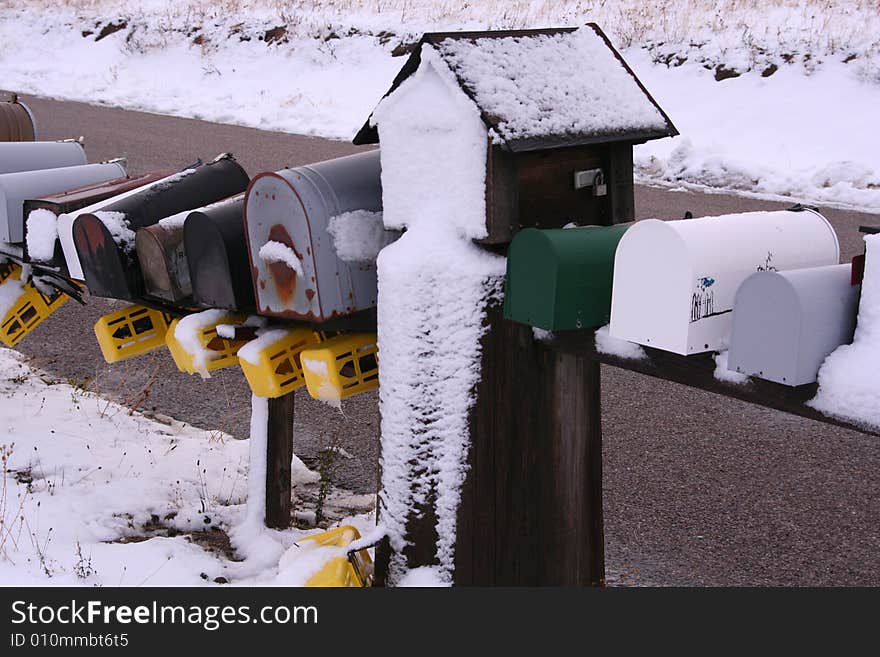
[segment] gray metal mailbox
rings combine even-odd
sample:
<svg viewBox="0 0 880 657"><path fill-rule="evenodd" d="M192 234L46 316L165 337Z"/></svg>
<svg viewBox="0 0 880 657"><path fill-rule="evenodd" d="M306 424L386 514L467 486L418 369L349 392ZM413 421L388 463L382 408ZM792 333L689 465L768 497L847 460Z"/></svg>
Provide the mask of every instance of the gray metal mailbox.
<svg viewBox="0 0 880 657"><path fill-rule="evenodd" d="M379 151L375 150L301 167L257 175L249 186L245 202L245 220L249 253L259 314L317 322L322 322L375 308L377 299L377 279L375 262L346 262L337 251L329 229L334 218L357 213L366 221L382 210Z"/></svg>
<svg viewBox="0 0 880 657"><path fill-rule="evenodd" d="M796 386L815 382L822 362L837 347L852 341L856 318L860 287L851 285L851 265L845 264L794 270L757 272L746 279L738 289L734 303L728 369L786 385Z"/></svg>
<svg viewBox="0 0 880 657"><path fill-rule="evenodd" d="M24 201L51 193L69 190L91 184L116 179L127 175L124 165L118 161L109 163L75 166L5 174L0 175L0 241L11 243L19 243L24 241L24 224L23 209Z"/></svg>
<svg viewBox="0 0 880 657"><path fill-rule="evenodd" d="M86 155L82 144L73 140L65 141L27 142L0 142L0 174L82 165L87 163Z"/></svg>

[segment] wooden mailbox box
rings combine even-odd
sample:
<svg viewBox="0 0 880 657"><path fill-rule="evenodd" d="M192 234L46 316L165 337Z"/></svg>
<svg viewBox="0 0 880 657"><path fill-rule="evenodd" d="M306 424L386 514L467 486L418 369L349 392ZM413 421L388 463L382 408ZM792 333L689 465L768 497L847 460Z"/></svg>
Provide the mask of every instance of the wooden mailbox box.
<svg viewBox="0 0 880 657"><path fill-rule="evenodd" d="M671 221L651 219L638 222L620 239L615 260L610 331L614 337L684 355L726 349L729 343L734 297L741 283L753 272L781 270L839 264L839 245L837 237L829 222L818 211L796 208L791 210L747 213Z"/></svg>
<svg viewBox="0 0 880 657"><path fill-rule="evenodd" d="M597 25L589 24L584 27L482 32L426 33L392 84L386 98L419 69L423 49L430 48L446 63L460 89L477 105L487 132L486 193L486 244L508 244L516 232L523 227L560 228L571 222L583 225L610 225L634 220L634 202L632 145L679 133ZM370 117L355 137L354 144L380 143L380 136ZM547 82L545 75L563 76L569 88ZM498 101L498 89L516 102ZM520 114L534 119L527 126L519 124ZM572 118L559 116L563 107L572 109ZM546 61L547 67L536 66L535 61Z"/></svg>
<svg viewBox="0 0 880 657"><path fill-rule="evenodd" d="M354 263L344 261L338 254L328 228L332 218L351 212L379 212L382 208L379 151L371 151L306 166L257 175L248 189L245 202L245 220L250 264L259 313L319 323L375 308L377 299L376 263ZM275 248L274 256L270 256L265 248L270 242Z"/></svg>
<svg viewBox="0 0 880 657"><path fill-rule="evenodd" d="M51 193L71 189L98 182L104 182L127 175L123 163L110 163L74 166L4 174L0 175L0 241L11 243L22 243L24 239L24 204L25 200Z"/></svg>
<svg viewBox="0 0 880 657"><path fill-rule="evenodd" d="M207 164L200 164L103 207L100 212L80 214L73 223L73 239L86 284L92 296L129 300L142 299L145 294L143 277L135 251L134 231L155 224L163 218L212 203L243 191L248 183L248 175L231 156L222 156ZM104 220L123 224L116 237ZM119 232L129 232L120 237Z"/></svg>
<svg viewBox="0 0 880 657"><path fill-rule="evenodd" d="M205 262L197 262L191 269L185 245L185 224L193 214L212 213L216 208L222 214L236 216L239 224L243 223L242 215L243 193L194 211L188 210L163 219L157 223L137 231L135 242L137 256L143 275L146 294L152 297L175 303L190 299L193 294L192 272L209 265ZM206 270L201 273L203 277L212 278L224 276L223 270ZM245 253L245 246L241 243L241 251ZM249 278L245 281L250 284Z"/></svg>
<svg viewBox="0 0 880 657"><path fill-rule="evenodd" d="M848 264L784 271L767 271L754 273L742 283L736 294L733 312L728 368L732 370L785 385L796 386L816 382L820 366L827 356L838 347L852 341L857 315L860 287L852 284L852 266Z"/></svg>
<svg viewBox="0 0 880 657"><path fill-rule="evenodd" d="M0 174L75 166L88 164L83 146L79 141L71 140L63 141L33 142L0 142Z"/></svg>
<svg viewBox="0 0 880 657"><path fill-rule="evenodd" d="M194 302L202 307L226 309L249 313L255 312L256 304L248 255L243 214L244 200L243 194L231 201L190 213L184 224L184 245L189 267Z"/></svg>
<svg viewBox="0 0 880 657"><path fill-rule="evenodd" d="M631 224L623 224L615 226L544 230L528 228L518 232L509 246L504 299L504 316L508 319L549 330L571 330L602 327L608 323L610 315L614 258L618 243Z"/></svg>

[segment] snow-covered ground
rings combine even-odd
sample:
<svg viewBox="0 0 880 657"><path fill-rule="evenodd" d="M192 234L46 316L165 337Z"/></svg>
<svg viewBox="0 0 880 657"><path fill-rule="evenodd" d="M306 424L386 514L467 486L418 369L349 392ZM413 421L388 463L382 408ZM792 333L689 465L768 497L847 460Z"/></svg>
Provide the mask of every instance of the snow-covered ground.
<svg viewBox="0 0 880 657"><path fill-rule="evenodd" d="M3 459L0 486L0 585L72 585L137 586L242 584L255 585L302 585L323 561L313 545L295 542L316 529L268 530L245 511L248 492L249 441L171 421L163 424L78 388L52 381L29 367L17 352L0 348L0 455ZM364 508L364 514L340 520L358 527L362 534L374 530L375 521L369 510L372 496L347 496L332 492L326 508ZM315 484L319 476L296 461L293 478L297 491ZM300 504L298 516L307 520L314 511Z"/></svg>
<svg viewBox="0 0 880 657"><path fill-rule="evenodd" d="M640 181L682 186L699 186L848 207L880 212L880 131L875 128L880 102L880 8L870 0L747 0L640 2L633 0L530 1L463 3L429 0L318 2L267 0L149 0L137 3L109 0L74 0L61 7L43 0L9 0L0 14L0 85L7 89L347 140L362 124L404 61L400 55L423 31L575 25L594 20L604 28L682 133L678 138L658 141L636 148L636 171Z"/></svg>

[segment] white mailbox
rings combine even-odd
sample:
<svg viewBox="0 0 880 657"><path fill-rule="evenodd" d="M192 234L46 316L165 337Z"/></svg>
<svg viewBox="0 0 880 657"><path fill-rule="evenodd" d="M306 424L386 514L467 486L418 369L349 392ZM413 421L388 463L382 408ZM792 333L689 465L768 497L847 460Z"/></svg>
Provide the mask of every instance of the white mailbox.
<svg viewBox="0 0 880 657"><path fill-rule="evenodd" d="M741 283L755 271L775 271L837 264L839 260L839 243L833 228L821 214L812 210L798 207L791 210L747 213L671 221L647 220L636 223L621 239L616 253L613 282L610 333L614 337L684 355L728 348L734 298Z"/></svg>
<svg viewBox="0 0 880 657"><path fill-rule="evenodd" d="M82 144L77 141L69 140L67 141L21 142L0 142L0 174L83 165L88 162Z"/></svg>
<svg viewBox="0 0 880 657"><path fill-rule="evenodd" d="M4 174L0 176L0 241L11 243L19 243L24 241L24 229L23 206L25 200L72 189L125 176L127 171L120 162L77 166Z"/></svg>
<svg viewBox="0 0 880 657"><path fill-rule="evenodd" d="M852 342L856 319L860 287L852 285L852 265L843 264L831 266L775 272L756 272L743 282L736 294L733 313L728 368L749 375L791 386L815 383L821 363L838 346Z"/></svg>

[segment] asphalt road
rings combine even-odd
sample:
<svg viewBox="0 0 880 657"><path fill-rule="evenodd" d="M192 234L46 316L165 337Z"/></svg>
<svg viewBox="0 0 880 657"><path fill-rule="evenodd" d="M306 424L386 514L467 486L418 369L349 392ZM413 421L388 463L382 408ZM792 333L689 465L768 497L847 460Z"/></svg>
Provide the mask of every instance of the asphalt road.
<svg viewBox="0 0 880 657"><path fill-rule="evenodd" d="M880 585L880 443L879 439L608 367L602 367L607 571L610 583L670 585ZM250 174L316 161L358 151L346 143L46 99L28 98L44 139L84 135L90 161L126 154L132 172L179 166L226 151L233 152ZM90 328L96 319L114 305L92 298L84 308L70 301L17 347L60 378L81 382L133 405L243 437L247 435L249 391L238 369L222 370L205 381L179 373L165 351L110 366L104 364ZM339 484L363 493L376 490L378 419L376 395L364 395L345 403L343 416L303 394L297 394L295 451L311 464L322 448L337 444L345 449L335 474ZM636 188L637 217L681 218L688 209L696 216L782 207L790 205L729 196L641 187ZM860 252L859 223L880 223L880 217L830 209L824 211L838 231L844 260Z"/></svg>

